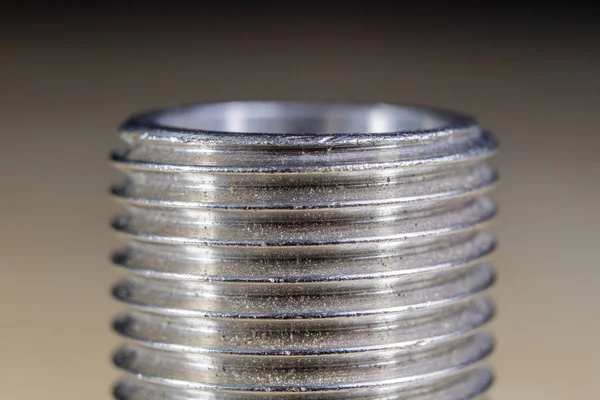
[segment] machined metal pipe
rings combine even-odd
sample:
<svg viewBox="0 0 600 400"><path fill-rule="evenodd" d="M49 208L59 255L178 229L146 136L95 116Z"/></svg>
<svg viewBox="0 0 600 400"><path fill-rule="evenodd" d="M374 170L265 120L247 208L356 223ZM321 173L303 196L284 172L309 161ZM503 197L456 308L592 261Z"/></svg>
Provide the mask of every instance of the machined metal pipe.
<svg viewBox="0 0 600 400"><path fill-rule="evenodd" d="M127 146L111 155L113 163L127 178L111 192L124 206L126 212L113 221L113 227L128 243L114 255L114 263L129 273L113 290L114 296L128 307L114 322L114 329L127 340L115 354L113 362L127 373L114 390L117 400L188 399L377 399L460 400L481 398L494 379L485 361L493 348L493 339L485 329L495 310L486 292L494 282L494 271L488 260L496 242L485 227L495 215L495 206L485 195L498 178L488 159L496 151L496 143L472 117L428 107L356 102L228 102L175 107L136 115L123 124L120 134Z"/></svg>

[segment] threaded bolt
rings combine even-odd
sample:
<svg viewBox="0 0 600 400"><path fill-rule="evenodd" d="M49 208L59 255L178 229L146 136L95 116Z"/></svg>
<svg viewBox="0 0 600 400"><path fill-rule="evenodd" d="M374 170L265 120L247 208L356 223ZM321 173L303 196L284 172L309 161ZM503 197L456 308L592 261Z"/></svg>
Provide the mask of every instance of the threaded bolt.
<svg viewBox="0 0 600 400"><path fill-rule="evenodd" d="M114 255L114 263L129 273L113 290L114 296L128 306L113 326L127 341L114 355L114 363L127 373L115 388L115 398L124 400L185 399L383 399L460 400L480 398L493 382L486 361L494 342L485 328L495 309L486 292L494 282L494 272L488 260L496 242L484 228L495 214L495 206L485 195L498 178L487 160L496 150L495 142L472 117L428 107L371 103L295 102L227 102L176 107L136 115L123 124L120 135L127 147L112 154L112 163L127 176L125 182L111 190L115 198L124 205L125 213L113 221L114 228L128 243Z"/></svg>

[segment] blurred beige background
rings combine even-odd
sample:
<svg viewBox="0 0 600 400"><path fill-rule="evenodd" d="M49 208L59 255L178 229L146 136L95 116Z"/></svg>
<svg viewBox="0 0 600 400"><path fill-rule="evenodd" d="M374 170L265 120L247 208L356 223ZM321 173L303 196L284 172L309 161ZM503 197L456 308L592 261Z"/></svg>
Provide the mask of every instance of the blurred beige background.
<svg viewBox="0 0 600 400"><path fill-rule="evenodd" d="M537 400L592 399L600 396L600 312L598 245L600 181L600 36L592 24L563 18L509 15L430 15L426 19L403 14L297 14L292 18L260 13L201 13L193 17L89 10L81 14L57 13L48 18L40 13L6 21L2 37L0 106L2 111L0 158L1 168L0 337L2 399L108 399L110 386L118 374L109 364L109 356L119 339L109 329L109 320L121 308L109 298L109 287L118 275L109 265L107 254L119 244L108 229L109 219L119 211L106 194L108 186L120 176L107 165L108 150L118 145L116 126L129 114L140 109L197 101L241 99L356 99L433 104L472 113L498 137L502 147L496 161L503 178L495 194L502 212L494 227L501 241L496 260L500 280L494 292L500 309L494 327L499 343L493 360L499 377L493 392L495 400ZM243 22L253 16L257 23Z"/></svg>

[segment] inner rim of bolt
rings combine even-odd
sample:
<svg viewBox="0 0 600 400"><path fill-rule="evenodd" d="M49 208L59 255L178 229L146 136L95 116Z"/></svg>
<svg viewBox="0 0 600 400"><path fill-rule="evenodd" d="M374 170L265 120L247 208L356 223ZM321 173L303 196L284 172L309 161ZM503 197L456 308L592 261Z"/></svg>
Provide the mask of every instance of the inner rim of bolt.
<svg viewBox="0 0 600 400"><path fill-rule="evenodd" d="M454 134L460 131L474 131L479 130L476 120L471 116L427 106L373 102L299 101L233 101L182 105L144 112L133 116L121 126L121 133L141 139L162 140L173 142L228 142L238 144L292 144L296 142L307 144L317 144L341 142L350 144L373 141L402 140L418 140Z"/></svg>

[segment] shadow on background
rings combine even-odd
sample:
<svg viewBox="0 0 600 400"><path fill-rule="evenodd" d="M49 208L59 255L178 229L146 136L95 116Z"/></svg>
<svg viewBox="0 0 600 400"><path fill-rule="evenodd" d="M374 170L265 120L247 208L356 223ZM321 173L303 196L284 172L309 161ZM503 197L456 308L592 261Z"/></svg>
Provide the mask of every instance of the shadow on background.
<svg viewBox="0 0 600 400"><path fill-rule="evenodd" d="M561 9L527 10L508 7L464 10L431 3L422 6L356 6L346 2L343 7L270 7L255 3L211 7L145 3L144 7L102 5L76 9L60 4L3 10L1 65L3 88L0 92L2 114L0 158L2 165L2 238L0 296L2 373L4 397L24 399L107 399L110 384L117 375L107 359L119 340L109 331L109 320L120 308L109 299L108 288L117 275L109 266L108 253L119 244L108 230L108 220L119 211L107 196L108 185L121 177L107 165L108 150L119 145L114 129L131 112L177 103L240 99L339 99L423 103L472 113L499 138L502 153L495 159L503 179L495 194L502 212L495 226L501 242L496 259L500 278L495 293L500 312L494 326L500 344L493 360L499 376L493 393L496 399L558 400L596 398L599 349L597 338L600 270L595 256L600 218L597 208L599 194L600 67L599 36L594 14L586 10Z"/></svg>

